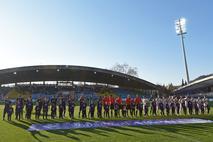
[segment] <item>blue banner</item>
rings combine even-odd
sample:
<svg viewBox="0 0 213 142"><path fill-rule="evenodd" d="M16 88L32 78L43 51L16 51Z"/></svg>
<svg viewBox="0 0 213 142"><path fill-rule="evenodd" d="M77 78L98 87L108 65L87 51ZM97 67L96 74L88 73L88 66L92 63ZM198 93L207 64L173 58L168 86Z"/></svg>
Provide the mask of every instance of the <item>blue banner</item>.
<svg viewBox="0 0 213 142"><path fill-rule="evenodd" d="M182 124L186 124L205 123L213 123L213 121L209 120L199 119L174 119L170 120L134 120L116 121L104 121L86 122L71 122L57 123L39 124L32 124L28 130L29 131L35 131L48 130L67 129L92 128L110 127L114 127L131 126L135 126L154 125L167 125Z"/></svg>

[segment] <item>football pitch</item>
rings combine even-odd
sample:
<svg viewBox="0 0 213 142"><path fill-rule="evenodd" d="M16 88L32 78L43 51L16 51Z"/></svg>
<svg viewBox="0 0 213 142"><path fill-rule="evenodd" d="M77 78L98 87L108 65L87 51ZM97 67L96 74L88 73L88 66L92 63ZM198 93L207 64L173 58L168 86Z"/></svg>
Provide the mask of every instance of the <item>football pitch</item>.
<svg viewBox="0 0 213 142"><path fill-rule="evenodd" d="M129 127L118 127L96 128L73 129L65 130L59 130L37 131L28 131L28 129L32 124L45 123L70 122L68 115L65 119L54 119L42 120L42 116L40 120L34 120L34 114L32 120L25 120L20 121L14 120L14 114L11 122L0 120L0 142L63 142L74 141L97 142L109 142L113 141L130 142L164 142L213 142L213 123L199 124L191 124L169 125L161 125ZM75 112L75 119L71 121L74 121L78 122L85 121L92 121L111 120L128 120L132 119L141 120L167 119L184 118L200 118L204 119L213 120L213 108L211 108L211 112L209 115L205 114L206 115L192 116L156 116L151 116L139 118L121 118L99 119L94 119L94 120L78 118L78 107L76 107ZM2 116L3 107L1 104L0 109L0 115Z"/></svg>

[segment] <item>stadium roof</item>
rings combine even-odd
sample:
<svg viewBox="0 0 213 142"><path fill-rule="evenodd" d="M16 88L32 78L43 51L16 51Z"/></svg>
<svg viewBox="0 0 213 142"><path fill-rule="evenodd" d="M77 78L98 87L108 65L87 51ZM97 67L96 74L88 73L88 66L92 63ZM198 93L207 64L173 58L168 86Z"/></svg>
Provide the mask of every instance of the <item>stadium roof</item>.
<svg viewBox="0 0 213 142"><path fill-rule="evenodd" d="M213 74L211 75L210 75L206 77L200 79L196 79L196 80L186 85L175 90L175 93L178 94L184 92L191 91L207 87L213 86Z"/></svg>
<svg viewBox="0 0 213 142"><path fill-rule="evenodd" d="M63 65L42 65L38 66L31 66L12 68L0 70L0 85L5 84L24 82L46 81L77 81L88 82L101 83L113 85L117 85L120 87L139 89L156 90L158 89L157 86L149 82L142 79L121 73L105 69L96 68L90 67L79 66Z"/></svg>

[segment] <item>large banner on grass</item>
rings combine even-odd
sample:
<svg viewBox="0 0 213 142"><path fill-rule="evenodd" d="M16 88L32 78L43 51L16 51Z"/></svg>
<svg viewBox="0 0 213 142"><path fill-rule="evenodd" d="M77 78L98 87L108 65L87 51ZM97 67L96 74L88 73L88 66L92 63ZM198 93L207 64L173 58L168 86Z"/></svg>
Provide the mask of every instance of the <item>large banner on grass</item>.
<svg viewBox="0 0 213 142"><path fill-rule="evenodd" d="M131 126L135 126L154 125L167 125L182 124L186 124L205 123L213 123L213 121L209 120L199 119L173 119L171 120L134 120L116 121L104 121L86 122L71 122L57 123L39 124L32 124L28 130L31 131L49 130L66 129L75 129L92 128L97 128L110 127L114 127Z"/></svg>

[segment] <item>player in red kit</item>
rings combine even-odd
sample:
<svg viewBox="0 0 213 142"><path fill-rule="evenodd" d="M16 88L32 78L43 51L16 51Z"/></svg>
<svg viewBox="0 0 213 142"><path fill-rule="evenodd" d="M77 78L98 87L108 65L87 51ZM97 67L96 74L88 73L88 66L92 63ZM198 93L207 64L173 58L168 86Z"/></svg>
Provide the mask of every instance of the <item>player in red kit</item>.
<svg viewBox="0 0 213 142"><path fill-rule="evenodd" d="M136 107L136 117L137 115L139 110L139 106L141 103L142 102L141 97L140 98L137 94L136 97L134 100Z"/></svg>
<svg viewBox="0 0 213 142"><path fill-rule="evenodd" d="M111 114L111 117L113 117L114 106L115 100L113 96L111 94L109 97L109 102Z"/></svg>
<svg viewBox="0 0 213 142"><path fill-rule="evenodd" d="M118 105L119 107L118 112L118 116L120 116L120 109L122 109L122 98L119 96L118 96L115 101Z"/></svg>
<svg viewBox="0 0 213 142"><path fill-rule="evenodd" d="M126 99L126 103L127 111L127 117L128 115L130 110L131 98L129 94Z"/></svg>

